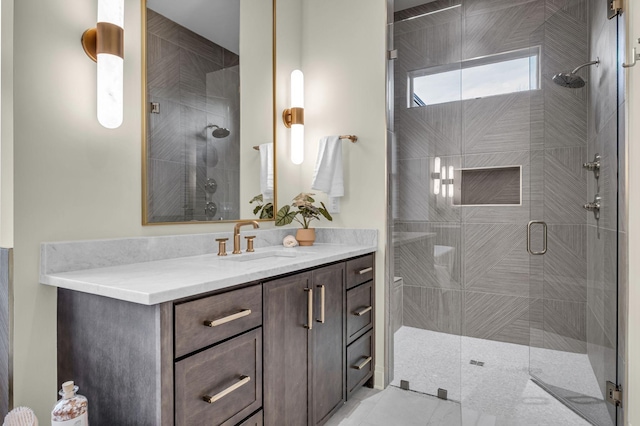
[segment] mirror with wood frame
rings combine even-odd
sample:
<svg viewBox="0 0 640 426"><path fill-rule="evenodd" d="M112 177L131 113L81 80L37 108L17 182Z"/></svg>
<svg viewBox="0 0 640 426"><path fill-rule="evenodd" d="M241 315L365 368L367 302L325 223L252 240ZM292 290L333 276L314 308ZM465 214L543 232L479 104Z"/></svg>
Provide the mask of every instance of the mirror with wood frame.
<svg viewBox="0 0 640 426"><path fill-rule="evenodd" d="M207 223L245 219L273 220L275 193L275 162L274 103L275 1L247 0L142 0L144 122L143 131L143 224Z"/></svg>

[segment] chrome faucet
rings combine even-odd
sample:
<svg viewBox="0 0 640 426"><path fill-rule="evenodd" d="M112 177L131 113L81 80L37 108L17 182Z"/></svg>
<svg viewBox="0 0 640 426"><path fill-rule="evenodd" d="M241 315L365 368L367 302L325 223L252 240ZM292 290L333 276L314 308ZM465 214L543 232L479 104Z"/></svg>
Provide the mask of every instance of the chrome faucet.
<svg viewBox="0 0 640 426"><path fill-rule="evenodd" d="M249 221L241 221L237 223L234 227L234 249L232 254L241 254L240 245L240 227L247 225L253 225L254 229L260 228L258 222L254 220Z"/></svg>

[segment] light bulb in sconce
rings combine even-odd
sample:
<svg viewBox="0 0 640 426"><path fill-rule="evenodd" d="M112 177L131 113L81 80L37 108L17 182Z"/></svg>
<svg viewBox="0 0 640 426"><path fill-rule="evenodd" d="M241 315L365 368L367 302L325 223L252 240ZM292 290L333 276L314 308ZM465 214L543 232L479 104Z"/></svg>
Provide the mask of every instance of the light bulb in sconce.
<svg viewBox="0 0 640 426"><path fill-rule="evenodd" d="M444 182L447 178L447 168L444 166L442 166L440 175L442 183L442 189L441 193L443 197L446 197L447 194L446 187L444 184Z"/></svg>
<svg viewBox="0 0 640 426"><path fill-rule="evenodd" d="M449 166L448 178L449 182L448 187L448 194L450 198L453 198L454 192L454 187L453 183L454 179L454 168L453 166Z"/></svg>
<svg viewBox="0 0 640 426"><path fill-rule="evenodd" d="M299 70L294 70L291 74L291 107L283 110L283 120L287 128L291 128L290 140L291 160L293 164L301 164L304 160L304 80L303 73Z"/></svg>
<svg viewBox="0 0 640 426"><path fill-rule="evenodd" d="M435 157L434 162L434 166L432 176L434 185L433 187L434 195L438 195L440 192L440 187L441 185L440 180L440 176L439 172L440 168L440 159L439 157Z"/></svg>
<svg viewBox="0 0 640 426"><path fill-rule="evenodd" d="M124 45L124 0L98 0L98 9L97 26L84 32L82 38L82 44L85 51L90 58L97 62L97 117L100 124L105 127L111 129L119 127L123 120L123 67Z"/></svg>

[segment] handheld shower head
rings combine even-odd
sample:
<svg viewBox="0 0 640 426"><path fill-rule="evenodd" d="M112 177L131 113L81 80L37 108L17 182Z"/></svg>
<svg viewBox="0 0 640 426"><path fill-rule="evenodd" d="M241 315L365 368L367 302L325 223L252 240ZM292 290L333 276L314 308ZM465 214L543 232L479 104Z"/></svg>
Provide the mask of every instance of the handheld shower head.
<svg viewBox="0 0 640 426"><path fill-rule="evenodd" d="M224 138L228 136L229 136L230 132L229 130L216 125L210 124L208 126L207 124L207 129L213 128L212 135L215 138Z"/></svg>
<svg viewBox="0 0 640 426"><path fill-rule="evenodd" d="M585 83L584 79L576 74L581 68L592 65L596 65L597 66L600 62L598 57L596 60L581 65L577 67L569 73L558 73L552 77L553 82L563 87L570 88L580 88L584 87L586 83Z"/></svg>

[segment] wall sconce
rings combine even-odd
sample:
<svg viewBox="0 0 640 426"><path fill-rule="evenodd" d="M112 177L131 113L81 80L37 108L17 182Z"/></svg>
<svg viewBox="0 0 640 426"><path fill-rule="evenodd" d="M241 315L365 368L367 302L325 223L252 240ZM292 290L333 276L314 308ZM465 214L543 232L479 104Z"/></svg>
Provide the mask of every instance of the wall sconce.
<svg viewBox="0 0 640 426"><path fill-rule="evenodd" d="M297 165L302 163L304 159L304 80L303 73L299 70L294 70L291 74L291 107L283 110L283 120L286 127L291 129L291 159L292 163Z"/></svg>
<svg viewBox="0 0 640 426"><path fill-rule="evenodd" d="M105 127L111 129L119 127L123 120L123 67L124 45L124 0L98 0L98 12L96 28L87 29L83 34L81 41L86 54L97 63L97 117L100 124Z"/></svg>
<svg viewBox="0 0 640 426"><path fill-rule="evenodd" d="M433 180L433 189L434 195L442 194L442 197L448 197L453 198L454 194L454 167L441 165L441 161L440 157L435 157L433 170L437 171L431 173L431 177Z"/></svg>

